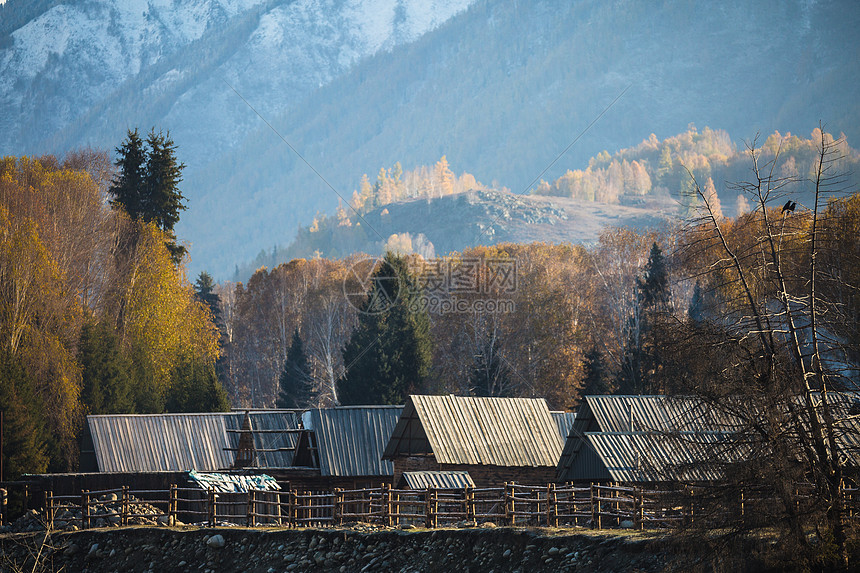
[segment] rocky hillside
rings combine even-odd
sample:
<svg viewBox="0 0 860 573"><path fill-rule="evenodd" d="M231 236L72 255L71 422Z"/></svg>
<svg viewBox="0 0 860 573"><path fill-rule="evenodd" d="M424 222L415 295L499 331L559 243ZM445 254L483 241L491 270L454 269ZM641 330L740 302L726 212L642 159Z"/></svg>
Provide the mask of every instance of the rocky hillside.
<svg viewBox="0 0 860 573"><path fill-rule="evenodd" d="M514 194L508 191L487 189L471 191L433 199L417 199L389 204L350 218L356 222L348 227L340 225L335 218L318 218L314 226L302 227L290 247L260 253L251 263L237 268L232 279L244 281L260 266L271 268L295 258L307 258L319 253L323 256L337 258L356 252L378 255L389 249L417 252L425 257L441 256L473 246L506 242L525 243L533 241L587 243L596 241L601 230L608 226L628 226L639 229L658 226L669 221L678 213L678 203L667 195L627 199L621 204L598 203L563 197L550 197Z"/></svg>

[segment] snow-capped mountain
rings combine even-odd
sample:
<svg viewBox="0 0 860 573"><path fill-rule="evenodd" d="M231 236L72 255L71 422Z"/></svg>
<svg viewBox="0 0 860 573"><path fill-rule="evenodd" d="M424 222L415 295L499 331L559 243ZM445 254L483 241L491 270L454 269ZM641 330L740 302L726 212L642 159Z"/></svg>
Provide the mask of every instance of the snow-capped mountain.
<svg viewBox="0 0 860 573"><path fill-rule="evenodd" d="M259 121L248 105L265 117L287 111L296 100L327 83L365 57L415 39L467 7L472 0L296 0L101 0L53 2L43 12L20 0L8 0L0 17L16 16L27 21L13 30L0 30L0 154L59 152L81 145L115 148L129 126L168 128L183 151L183 161L193 165L241 140L251 125Z"/></svg>

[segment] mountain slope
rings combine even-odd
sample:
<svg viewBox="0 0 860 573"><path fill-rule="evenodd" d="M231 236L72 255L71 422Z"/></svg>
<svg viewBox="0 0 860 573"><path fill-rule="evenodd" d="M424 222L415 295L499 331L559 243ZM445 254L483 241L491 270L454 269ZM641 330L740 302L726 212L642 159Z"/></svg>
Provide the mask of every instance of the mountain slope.
<svg viewBox="0 0 860 573"><path fill-rule="evenodd" d="M481 180L523 191L539 177L552 181L569 168L581 168L602 149L614 150L640 142L653 132L661 138L684 130L690 122L725 129L738 141L778 129L808 135L821 119L833 133L845 132L851 141L860 140L860 111L855 103L860 79L860 61L847 55L858 51L860 39L849 30L858 23L860 5L847 2L800 2L722 3L719 8L701 9L681 1L668 1L656 6L618 1L502 3L480 2L417 41L373 57L321 89L288 114L267 119L303 157L307 164L264 124L238 148L188 181L197 192L195 211L186 216L185 236L192 237L194 257L218 273L231 268L237 257L292 240L296 227L317 211L332 212L340 196L347 198L358 185L358 175L400 161L405 169L434 162L444 153L456 169L466 169Z"/></svg>
<svg viewBox="0 0 860 573"><path fill-rule="evenodd" d="M234 145L255 124L243 112L248 110L233 88L267 115L282 112L310 92L343 73L362 58L416 38L467 6L470 0L436 0L429 3L405 0L254 0L246 3L238 0L139 0L114 3L106 0L53 2L38 8L13 0L2 9L19 27L0 32L0 153L60 152L84 144L115 148L128 126L157 126L171 130L189 165L196 165Z"/></svg>

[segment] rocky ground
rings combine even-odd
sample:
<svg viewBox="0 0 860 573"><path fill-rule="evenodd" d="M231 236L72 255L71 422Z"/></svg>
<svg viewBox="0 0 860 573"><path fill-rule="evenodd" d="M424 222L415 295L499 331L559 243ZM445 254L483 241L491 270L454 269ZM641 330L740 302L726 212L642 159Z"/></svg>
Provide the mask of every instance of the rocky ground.
<svg viewBox="0 0 860 573"><path fill-rule="evenodd" d="M373 572L377 571L485 573L508 571L528 572L543 571L653 572L670 569L679 556L659 536L622 532L596 534L582 530L562 530L484 527L434 530L375 529L359 525L348 528L292 530L283 529L130 527L96 529L72 532L7 534L0 536L3 571L33 570L34 557L39 557L36 571L125 572L215 571L282 572Z"/></svg>

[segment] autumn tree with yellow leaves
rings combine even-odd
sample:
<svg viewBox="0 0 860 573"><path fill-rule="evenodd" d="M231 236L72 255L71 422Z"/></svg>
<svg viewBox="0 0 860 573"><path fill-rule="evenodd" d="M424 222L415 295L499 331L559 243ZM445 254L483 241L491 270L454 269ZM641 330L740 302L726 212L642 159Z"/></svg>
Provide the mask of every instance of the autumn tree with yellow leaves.
<svg viewBox="0 0 860 573"><path fill-rule="evenodd" d="M25 472L74 469L78 458L76 441L87 413L113 408L142 412L163 412L172 394L189 377L184 366L195 364L195 375L214 364L219 352L217 336L208 307L197 301L182 267L174 265L166 244L172 239L152 223L131 220L124 211L109 208L105 196L112 166L105 152L81 149L61 161L53 156L0 158L0 391L4 420L4 479ZM118 396L108 385L114 380L130 380L130 387L120 393L126 398L105 400L105 396ZM99 355L117 358L108 369L97 367ZM227 406L223 393L213 404L222 408ZM134 248L118 256L118 247L134 244Z"/></svg>

